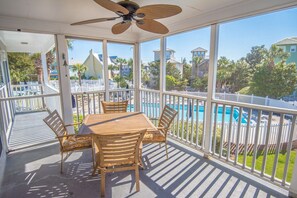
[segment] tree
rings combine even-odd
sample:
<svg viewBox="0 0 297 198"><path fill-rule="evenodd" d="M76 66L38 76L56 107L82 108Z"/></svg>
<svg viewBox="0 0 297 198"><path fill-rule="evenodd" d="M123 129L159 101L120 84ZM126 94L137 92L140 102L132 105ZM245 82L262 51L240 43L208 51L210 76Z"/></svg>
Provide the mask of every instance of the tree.
<svg viewBox="0 0 297 198"><path fill-rule="evenodd" d="M296 65L295 63L287 64L286 60L288 57L288 53L286 53L280 48L274 45L272 45L270 49L263 52L263 58L260 64L256 66L255 72L249 84L249 88L248 92L256 95L263 96L268 96L272 98L277 98L277 99L290 94L294 91L297 83L297 76Z"/></svg>
<svg viewBox="0 0 297 198"><path fill-rule="evenodd" d="M35 53L31 55L31 59L34 64L38 78L38 82L40 85L43 81L43 75L42 70L43 72L42 65L41 54L39 53Z"/></svg>
<svg viewBox="0 0 297 198"><path fill-rule="evenodd" d="M34 79L32 80L36 80L37 73L33 62L30 55L27 53L23 53L9 52L8 54L8 58L10 70L10 75L12 83L13 84L17 84L20 82L24 82Z"/></svg>
<svg viewBox="0 0 297 198"><path fill-rule="evenodd" d="M251 51L248 53L244 59L249 66L249 71L253 74L255 72L256 68L257 65L260 64L264 57L265 52L267 52L267 50L264 45L260 45L262 46L256 46L252 47Z"/></svg>
<svg viewBox="0 0 297 198"><path fill-rule="evenodd" d="M87 69L87 67L85 65L77 63L78 64L74 64L72 68L75 73L76 71L78 76L79 82L80 87L81 85L81 79L82 75Z"/></svg>
<svg viewBox="0 0 297 198"><path fill-rule="evenodd" d="M197 77L193 79L191 86L194 89L198 91L202 91L203 92L207 90L208 76L207 75L203 76L201 79L201 77Z"/></svg>
<svg viewBox="0 0 297 198"><path fill-rule="evenodd" d="M193 56L192 63L192 67L193 73L192 71L193 77L193 78L197 77L199 73L199 66L202 62L203 58L201 57L195 56L194 58Z"/></svg>
<svg viewBox="0 0 297 198"><path fill-rule="evenodd" d="M116 60L116 64L117 64L119 68L120 73L121 77L123 75L122 71L123 73L122 69L123 65L127 64L127 60L123 58L117 58Z"/></svg>
<svg viewBox="0 0 297 198"><path fill-rule="evenodd" d="M182 77L185 81L187 79L188 81L191 77L192 73L192 66L190 64L184 63L183 64L183 77Z"/></svg>

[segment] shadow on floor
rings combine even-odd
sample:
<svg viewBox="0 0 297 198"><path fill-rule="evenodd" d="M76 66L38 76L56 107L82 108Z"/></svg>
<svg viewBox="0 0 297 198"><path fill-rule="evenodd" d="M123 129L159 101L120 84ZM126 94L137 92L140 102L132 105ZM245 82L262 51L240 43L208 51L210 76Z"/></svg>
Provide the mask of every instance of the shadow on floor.
<svg viewBox="0 0 297 198"><path fill-rule="evenodd" d="M206 160L194 150L186 148L177 142L171 141L169 145L169 154L170 158L166 161L164 147L159 148L159 144L145 145L143 152L143 160L147 169L140 171L140 177L141 181L140 192L135 193L135 180L133 171L106 174L106 197L216 197L266 197L270 196L275 197L286 197L286 191L259 179L244 175L237 170L233 170L210 160ZM91 150L86 150L79 152L74 152L66 161L64 168L64 174L59 174L60 162L60 157L58 144L53 144L45 147L12 153L7 157L7 161L4 179L1 189L2 193L2 197L99 197L100 193L100 175L93 177L91 175L92 171Z"/></svg>

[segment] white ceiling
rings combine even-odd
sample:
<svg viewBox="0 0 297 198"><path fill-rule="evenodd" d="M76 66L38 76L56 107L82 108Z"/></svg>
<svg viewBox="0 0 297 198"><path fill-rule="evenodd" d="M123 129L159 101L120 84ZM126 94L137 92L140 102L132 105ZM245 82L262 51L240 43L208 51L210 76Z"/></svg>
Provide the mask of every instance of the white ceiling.
<svg viewBox="0 0 297 198"><path fill-rule="evenodd" d="M6 51L9 52L17 52L36 53L47 52L50 48L54 46L54 36L52 35L42 34L28 33L20 32L4 31L0 31L0 39L4 44L6 47ZM22 42L24 42L27 44L22 44Z"/></svg>
<svg viewBox="0 0 297 198"><path fill-rule="evenodd" d="M111 35L110 27L117 22L113 21L73 27L68 24L84 20L96 18L117 16L112 12L101 7L92 0L0 0L0 29L10 29L21 28L28 31L39 31L51 33L61 33L79 36L87 36L97 38L111 38L116 40L129 41L137 41L157 37L161 35L151 34L139 29L134 24L126 33L119 35ZM290 6L297 5L297 0L133 0L141 6L153 4L170 4L179 5L184 11L180 14L169 18L158 20L167 26L171 33L209 24L235 18Z"/></svg>

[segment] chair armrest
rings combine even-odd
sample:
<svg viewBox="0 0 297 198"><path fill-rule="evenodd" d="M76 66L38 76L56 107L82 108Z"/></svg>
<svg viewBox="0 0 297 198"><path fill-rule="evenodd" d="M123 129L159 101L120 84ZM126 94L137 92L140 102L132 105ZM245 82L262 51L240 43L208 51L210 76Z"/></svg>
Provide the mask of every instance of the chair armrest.
<svg viewBox="0 0 297 198"><path fill-rule="evenodd" d="M157 127L158 130L165 130L167 128L163 127Z"/></svg>
<svg viewBox="0 0 297 198"><path fill-rule="evenodd" d="M65 127L73 126L82 124L82 122L78 122L80 123L73 123L65 125Z"/></svg>

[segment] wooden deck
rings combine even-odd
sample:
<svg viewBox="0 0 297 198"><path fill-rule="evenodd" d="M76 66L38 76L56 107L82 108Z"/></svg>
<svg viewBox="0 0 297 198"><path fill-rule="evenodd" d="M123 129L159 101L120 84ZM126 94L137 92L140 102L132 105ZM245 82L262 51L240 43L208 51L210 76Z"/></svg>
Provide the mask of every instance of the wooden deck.
<svg viewBox="0 0 297 198"><path fill-rule="evenodd" d="M41 112L39 112L29 113L18 114L15 116L15 120L13 125L11 134L9 138L9 149L12 150L19 149L32 146L35 145L46 143L53 141L55 141L55 136L51 129L43 122L43 118L44 118L49 114L45 111Z"/></svg>

